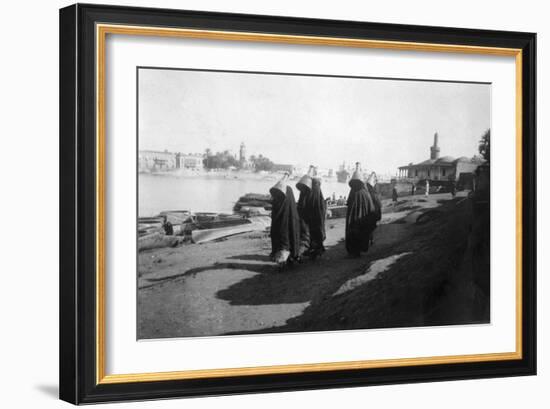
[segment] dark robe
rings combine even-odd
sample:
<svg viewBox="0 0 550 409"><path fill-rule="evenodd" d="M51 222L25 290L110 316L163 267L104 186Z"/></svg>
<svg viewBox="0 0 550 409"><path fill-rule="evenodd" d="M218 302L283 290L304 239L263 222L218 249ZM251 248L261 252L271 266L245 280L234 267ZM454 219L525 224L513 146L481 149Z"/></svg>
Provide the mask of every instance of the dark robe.
<svg viewBox="0 0 550 409"><path fill-rule="evenodd" d="M346 226L345 235L346 249L349 254L356 256L360 255L360 253L368 250L372 232L376 226L376 222L378 217L374 201L368 189L362 181L358 180L350 180L351 189L349 194L347 203Z"/></svg>
<svg viewBox="0 0 550 409"><path fill-rule="evenodd" d="M381 220L381 213L382 205L380 200L379 195L374 187L367 183L366 187L370 195L374 205L375 209L375 216L374 220L377 222ZM396 194L397 196L397 191Z"/></svg>
<svg viewBox="0 0 550 409"><path fill-rule="evenodd" d="M326 209L326 204L321 189L321 180L313 178L311 192L306 201L306 206L305 210L306 218L306 222L309 228L309 232L311 240L310 245L310 249L316 251L324 251L324 247L323 243L326 237L325 225Z"/></svg>
<svg viewBox="0 0 550 409"><path fill-rule="evenodd" d="M382 205L380 200L379 195L374 187L367 183L366 186L369 193L373 201L375 211L369 222L370 238L370 244L374 243L373 242L373 233L377 226L378 221L380 221L382 215L381 211L382 209Z"/></svg>
<svg viewBox="0 0 550 409"><path fill-rule="evenodd" d="M278 190L272 188L271 193L273 198L272 203L271 226L270 233L272 245L272 255L282 250L288 250L290 254L289 258L297 258L299 255L299 237L300 231L299 218L295 198L291 187L287 186L285 195Z"/></svg>
<svg viewBox="0 0 550 409"><path fill-rule="evenodd" d="M310 240L311 242L309 227L306 221L307 218L306 213L306 204L308 200L312 190L308 187L303 185L297 185L297 187L300 192L300 194L297 205L297 209L300 221L300 254L302 254L310 249Z"/></svg>
<svg viewBox="0 0 550 409"><path fill-rule="evenodd" d="M398 198L398 194L396 189L395 186L392 190L392 200L393 202L397 202Z"/></svg>

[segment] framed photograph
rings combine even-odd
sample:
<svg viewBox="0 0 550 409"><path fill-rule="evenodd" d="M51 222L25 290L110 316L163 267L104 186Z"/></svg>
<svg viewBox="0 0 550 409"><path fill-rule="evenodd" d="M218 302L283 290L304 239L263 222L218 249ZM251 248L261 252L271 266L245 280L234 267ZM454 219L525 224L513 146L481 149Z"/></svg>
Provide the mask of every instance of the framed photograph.
<svg viewBox="0 0 550 409"><path fill-rule="evenodd" d="M536 374L536 261L535 104L536 34L528 33L92 5L74 5L60 10L60 399L77 404L86 403L525 375Z"/></svg>

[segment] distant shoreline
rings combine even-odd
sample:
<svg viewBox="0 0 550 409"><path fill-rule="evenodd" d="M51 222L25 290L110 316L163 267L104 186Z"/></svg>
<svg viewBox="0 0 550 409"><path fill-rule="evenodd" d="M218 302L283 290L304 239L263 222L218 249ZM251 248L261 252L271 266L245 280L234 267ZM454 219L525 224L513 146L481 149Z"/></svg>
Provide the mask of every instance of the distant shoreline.
<svg viewBox="0 0 550 409"><path fill-rule="evenodd" d="M259 172L246 171L242 170L215 170L209 171L201 170L179 169L174 170L157 172L139 172L138 176L168 177L185 178L195 178L206 177L210 179L237 179L260 180L277 180L283 176L284 172L267 172L263 171ZM298 180L301 175L299 174L294 174L290 176L290 180ZM321 179L331 181L336 181L336 177L329 178L325 176Z"/></svg>

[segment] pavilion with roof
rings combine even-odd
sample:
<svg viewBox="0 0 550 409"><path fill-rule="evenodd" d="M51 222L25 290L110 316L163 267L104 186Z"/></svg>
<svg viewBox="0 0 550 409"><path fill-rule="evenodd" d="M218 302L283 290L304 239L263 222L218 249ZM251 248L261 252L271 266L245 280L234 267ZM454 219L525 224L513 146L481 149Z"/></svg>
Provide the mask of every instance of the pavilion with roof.
<svg viewBox="0 0 550 409"><path fill-rule="evenodd" d="M399 178L404 178L416 180L428 179L431 180L438 180L457 181L461 173L473 173L479 165L483 163L483 160L475 158L460 157L456 159L450 156L439 157L440 151L438 144L438 135L436 131L434 135L434 144L430 148L430 158L422 162L415 164L411 163L407 165L399 167Z"/></svg>

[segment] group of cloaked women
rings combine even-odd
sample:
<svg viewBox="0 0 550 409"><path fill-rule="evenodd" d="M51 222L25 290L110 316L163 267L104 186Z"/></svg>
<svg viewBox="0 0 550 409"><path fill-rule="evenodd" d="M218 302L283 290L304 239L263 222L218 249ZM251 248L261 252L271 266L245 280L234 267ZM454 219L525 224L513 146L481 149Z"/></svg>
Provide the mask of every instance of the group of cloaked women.
<svg viewBox="0 0 550 409"><path fill-rule="evenodd" d="M327 206L321 190L321 179L317 174L317 170L314 166L310 166L309 171L297 182L296 187L300 193L297 203L292 188L287 185L289 173L285 174L270 190L272 202L271 229L270 233L272 246L271 258L281 266L293 262L302 262L306 257L313 259L318 257L325 251L324 242L326 237L325 222L327 211ZM348 197L345 230L345 238L346 250L350 256L359 257L362 252L366 252L373 241L373 233L381 216L381 206L379 198L375 190L377 179L374 172L365 180L360 169L360 164L356 162L356 168L349 182L350 190Z"/></svg>

